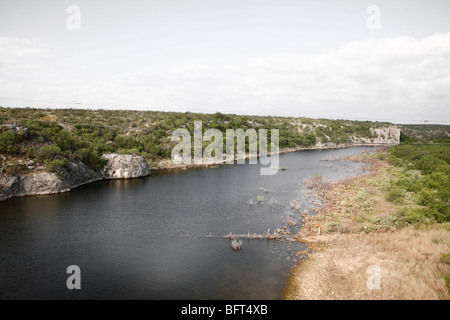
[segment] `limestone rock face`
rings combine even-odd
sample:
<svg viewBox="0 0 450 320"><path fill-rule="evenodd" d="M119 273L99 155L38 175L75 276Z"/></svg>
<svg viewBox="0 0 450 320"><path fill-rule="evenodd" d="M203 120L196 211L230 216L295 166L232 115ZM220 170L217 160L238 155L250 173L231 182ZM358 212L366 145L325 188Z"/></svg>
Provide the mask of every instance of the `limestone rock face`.
<svg viewBox="0 0 450 320"><path fill-rule="evenodd" d="M109 154L103 156L108 162L103 171L96 172L89 168L81 161L70 162L62 169L58 173L42 171L18 176L11 176L5 175L0 177L0 201L16 197L32 195L39 195L66 192L81 185L100 180L107 179L121 179L142 177L150 174L150 169L144 158L140 156Z"/></svg>
<svg viewBox="0 0 450 320"><path fill-rule="evenodd" d="M20 176L19 179L19 189L15 196L36 195L49 194L53 193L57 193L70 190L70 185L61 180L56 173L50 172L41 172L37 173L33 173L28 175Z"/></svg>
<svg viewBox="0 0 450 320"><path fill-rule="evenodd" d="M121 179L134 178L146 176L150 174L150 169L148 164L142 156L125 155L113 154L104 154L102 157L108 161L104 169L105 174L107 179Z"/></svg>
<svg viewBox="0 0 450 320"><path fill-rule="evenodd" d="M370 130L374 136L373 138L357 137L353 137L353 143L372 144L400 144L400 137L401 129L395 126L386 126L379 128L371 128Z"/></svg>
<svg viewBox="0 0 450 320"><path fill-rule="evenodd" d="M66 167L61 170L58 174L53 172L40 172L17 176L4 176L0 178L0 200L10 199L8 198L32 195L39 195L66 192L76 187L84 184L103 179L102 175L99 174L88 168L85 164L80 161L68 163Z"/></svg>
<svg viewBox="0 0 450 320"><path fill-rule="evenodd" d="M103 179L103 174L95 172L91 169L86 166L83 162L79 161L69 162L64 169L60 172L61 179L72 188L91 182L101 180Z"/></svg>
<svg viewBox="0 0 450 320"><path fill-rule="evenodd" d="M70 190L70 186L59 178L56 173L46 172L39 172L21 176L2 176L0 179L0 200L4 200L16 197L31 195L38 195L56 193L62 192Z"/></svg>
<svg viewBox="0 0 450 320"><path fill-rule="evenodd" d="M19 182L19 177L15 176L6 176L0 178L0 201L8 199L14 196L19 190L19 186L20 180Z"/></svg>
<svg viewBox="0 0 450 320"><path fill-rule="evenodd" d="M377 136L374 140L374 144L375 143L400 144L400 137L401 129L397 127L393 126L386 126L388 127L384 127L377 129L372 129L372 132Z"/></svg>

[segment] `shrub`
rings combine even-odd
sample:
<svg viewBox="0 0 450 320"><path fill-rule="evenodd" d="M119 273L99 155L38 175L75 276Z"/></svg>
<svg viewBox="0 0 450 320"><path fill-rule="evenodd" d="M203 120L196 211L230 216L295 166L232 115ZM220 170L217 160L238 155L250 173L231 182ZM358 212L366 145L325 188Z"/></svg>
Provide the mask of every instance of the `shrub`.
<svg viewBox="0 0 450 320"><path fill-rule="evenodd" d="M19 140L17 134L14 132L10 130L3 131L5 132L0 133L0 152L3 153L15 154L18 150L17 144Z"/></svg>
<svg viewBox="0 0 450 320"><path fill-rule="evenodd" d="M436 196L436 193L429 189L423 189L425 190L421 190L418 194L418 201L420 205L427 206L427 205L432 203L434 200Z"/></svg>
<svg viewBox="0 0 450 320"><path fill-rule="evenodd" d="M42 147L36 152L36 159L43 161L49 159L54 159L58 156L61 156L62 154L61 150L59 147L52 145L46 145Z"/></svg>
<svg viewBox="0 0 450 320"><path fill-rule="evenodd" d="M442 254L441 258L441 262L443 263L450 264L450 253L445 253L447 254Z"/></svg>
<svg viewBox="0 0 450 320"><path fill-rule="evenodd" d="M307 135L302 137L301 140L301 145L307 147L314 145L315 145L317 139L315 134L313 133L308 133Z"/></svg>
<svg viewBox="0 0 450 320"><path fill-rule="evenodd" d="M341 232L342 230L342 226L340 222L330 222L325 225L325 232L332 233L337 232Z"/></svg>
<svg viewBox="0 0 450 320"><path fill-rule="evenodd" d="M406 222L410 224L430 224L435 222L434 218L427 217L428 213L427 215L424 210L425 209L427 208L404 208L400 214L400 221L402 222Z"/></svg>
<svg viewBox="0 0 450 320"><path fill-rule="evenodd" d="M21 175L27 172L28 171L26 165L24 164L20 164L16 163L16 164L9 165L2 168L3 173L7 175L15 176L17 175Z"/></svg>
<svg viewBox="0 0 450 320"><path fill-rule="evenodd" d="M359 216L353 215L351 218L355 221L360 223L364 222L364 219L363 218Z"/></svg>
<svg viewBox="0 0 450 320"><path fill-rule="evenodd" d="M386 200L393 203L402 204L404 199L405 195L404 191L398 188L394 188L390 190L389 190L386 196Z"/></svg>
<svg viewBox="0 0 450 320"><path fill-rule="evenodd" d="M370 222L375 225L385 225L386 223L384 219L382 217L378 216L375 216L371 218Z"/></svg>
<svg viewBox="0 0 450 320"><path fill-rule="evenodd" d="M55 159L53 160L48 159L44 160L44 165L49 172L58 172L67 164L67 160L65 159Z"/></svg>
<svg viewBox="0 0 450 320"><path fill-rule="evenodd" d="M86 148L82 148L75 151L72 155L72 160L78 160L82 162L88 166L89 167L95 169L99 169L103 167L107 161L100 157L101 156L91 149Z"/></svg>

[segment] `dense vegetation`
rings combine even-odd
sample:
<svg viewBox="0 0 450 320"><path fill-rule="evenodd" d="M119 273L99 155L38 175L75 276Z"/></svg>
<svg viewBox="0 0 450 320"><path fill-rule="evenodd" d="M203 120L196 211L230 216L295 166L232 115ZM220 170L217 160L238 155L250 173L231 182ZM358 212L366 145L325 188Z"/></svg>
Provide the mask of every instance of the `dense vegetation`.
<svg viewBox="0 0 450 320"><path fill-rule="evenodd" d="M450 126L446 125L419 125L402 125L402 133L400 138L402 143L450 143Z"/></svg>
<svg viewBox="0 0 450 320"><path fill-rule="evenodd" d="M194 121L202 121L203 129L216 128L223 132L227 129L279 129L280 148L305 147L315 145L318 141L342 143L351 142L353 136L369 138L374 137L370 129L386 125L386 123L316 119L220 114L181 113L146 111L60 109L11 108L0 108L0 153L10 158L34 160L45 165L48 170L55 171L69 161L79 159L92 168L97 169L103 165L101 154L110 152L143 155L151 165L157 165L160 160L170 158L173 145L170 140L172 132L179 128L186 128L193 134ZM19 173L24 170L25 164L17 164L3 169L7 173ZM227 141L224 136L224 151Z"/></svg>
<svg viewBox="0 0 450 320"><path fill-rule="evenodd" d="M402 218L411 223L446 222L450 221L450 147L445 145L398 145L390 149L390 159L391 163L402 169L394 174L395 179L391 179L387 196L387 200L405 206L401 213Z"/></svg>

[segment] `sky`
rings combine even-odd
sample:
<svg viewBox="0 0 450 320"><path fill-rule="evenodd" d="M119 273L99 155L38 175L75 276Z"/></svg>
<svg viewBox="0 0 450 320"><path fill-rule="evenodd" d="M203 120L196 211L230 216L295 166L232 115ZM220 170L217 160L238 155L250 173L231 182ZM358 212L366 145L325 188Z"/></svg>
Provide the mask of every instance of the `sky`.
<svg viewBox="0 0 450 320"><path fill-rule="evenodd" d="M308 1L304 0L237 0L94 1L74 0L10 1L0 0L0 107L32 107L149 110L207 112L382 121L398 123L433 123L450 124L450 0L399 0L395 1L363 0Z"/></svg>

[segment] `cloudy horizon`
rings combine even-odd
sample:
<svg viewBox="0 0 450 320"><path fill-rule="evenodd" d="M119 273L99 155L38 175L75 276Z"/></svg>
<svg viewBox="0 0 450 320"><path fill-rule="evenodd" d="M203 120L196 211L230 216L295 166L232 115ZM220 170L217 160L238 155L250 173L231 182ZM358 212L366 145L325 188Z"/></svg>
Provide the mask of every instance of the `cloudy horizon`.
<svg viewBox="0 0 450 320"><path fill-rule="evenodd" d="M335 2L313 1L186 1L171 0L164 2L131 1L118 3L77 1L44 1L38 4L21 1L0 4L0 107L27 107L121 109L245 114L382 121L398 123L433 123L450 124L450 21L447 17L450 7L449 1L375 1L344 0ZM72 13L68 8L73 5L80 9L79 27L70 28ZM379 16L369 9L379 8Z"/></svg>

